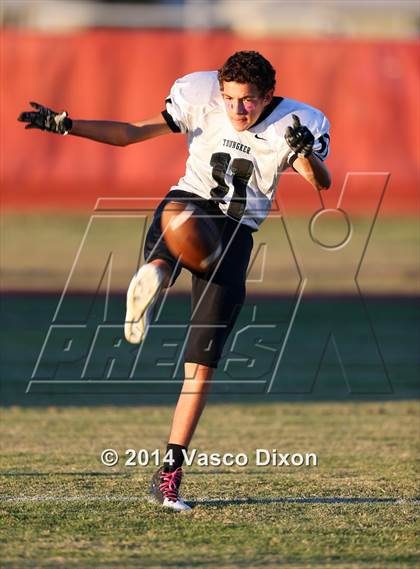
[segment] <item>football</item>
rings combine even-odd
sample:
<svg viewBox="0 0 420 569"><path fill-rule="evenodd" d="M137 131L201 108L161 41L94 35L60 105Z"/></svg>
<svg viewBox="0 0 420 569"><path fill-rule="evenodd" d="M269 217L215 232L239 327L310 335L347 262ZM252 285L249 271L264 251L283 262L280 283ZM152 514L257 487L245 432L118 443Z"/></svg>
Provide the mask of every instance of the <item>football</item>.
<svg viewBox="0 0 420 569"><path fill-rule="evenodd" d="M219 233L215 223L206 214L203 210L194 204L169 201L164 207L161 218L161 224L164 238L168 248L175 257L180 258L183 265L192 270L199 272L204 272L212 268L219 258L222 250Z"/></svg>

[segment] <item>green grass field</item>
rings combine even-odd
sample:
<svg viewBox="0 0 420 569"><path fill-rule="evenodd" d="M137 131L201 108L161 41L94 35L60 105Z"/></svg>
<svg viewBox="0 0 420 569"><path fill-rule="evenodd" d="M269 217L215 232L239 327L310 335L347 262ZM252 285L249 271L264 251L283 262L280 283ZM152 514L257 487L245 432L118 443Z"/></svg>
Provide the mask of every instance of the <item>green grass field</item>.
<svg viewBox="0 0 420 569"><path fill-rule="evenodd" d="M183 515L161 509L147 502L149 479L155 467L103 467L99 458L102 450L111 447L122 453L127 448L159 449L167 437L172 407L120 407L23 409L15 407L2 410L1 522L2 567L200 567L270 567L398 568L418 566L419 559L416 541L416 514L419 502L416 481L416 447L418 440L418 403L404 401L379 403L288 403L209 405L203 417L192 446L204 452L246 452L251 459L247 467L188 467L183 485L183 496L194 505L193 511ZM319 466L303 467L256 467L253 458L253 450L260 447L286 452L316 452Z"/></svg>
<svg viewBox="0 0 420 569"><path fill-rule="evenodd" d="M350 242L336 250L325 250L310 239L308 219L297 216L285 217L284 224L279 217L268 218L254 237L254 254L256 258L248 289L250 293L293 294L299 282L298 264L301 275L309 278L312 293L355 293L354 280L359 262L363 259L358 274L358 282L364 294L412 294L418 292L418 221L414 211L412 217L379 217L372 228L372 220L361 217L352 218L352 232ZM141 255L145 219L151 220L150 210L147 218L144 212L109 214L99 214L94 219L88 214L62 214L46 213L40 214L8 213L2 215L0 229L0 254L2 269L1 289L5 290L42 291L62 291L80 247L81 253L69 287L74 291L95 290L111 252L113 256L111 292L125 291ZM327 244L339 242L343 239L343 226L337 219L326 219L321 226L319 236ZM190 274L184 270L176 285L176 291L183 292L190 289ZM261 246L266 245L264 262Z"/></svg>
<svg viewBox="0 0 420 569"><path fill-rule="evenodd" d="M108 376L109 346L105 335L96 345L87 376L80 380L89 344L67 365L60 343L47 352L33 383L28 387L51 324L84 326L90 339L103 321L115 326L116 338L122 330L126 287L138 261L141 243L138 220L104 216L88 228L89 215L39 215L7 214L2 217L0 248L2 271L0 307L1 453L1 567L148 568L318 567L339 569L416 567L420 562L415 532L419 498L416 482L416 453L418 449L418 321L415 294L418 288L417 223L414 217L405 219L378 218L369 240L370 224L363 218L353 220L353 236L346 249L324 250L308 238L307 223L299 218L287 219L287 227L268 219L255 241L257 256L249 278L247 303L236 326L247 327L256 314L256 324L276 324L263 340L273 351L259 349L258 339L227 353L255 359L255 367L244 364L229 376L220 367L216 376L231 383L217 383L192 445L201 452L245 452L251 460L245 468L188 466L182 494L195 508L185 515L159 509L147 501L149 482L155 467L102 466L100 451L113 447L124 457L125 449L162 449L167 436L180 379L168 383L157 362L166 358L160 338L152 335L135 382L126 381L132 348L124 343L112 374ZM280 389L273 393L265 393L271 375L270 354L280 354L301 278L307 278L309 296L299 309L301 316L287 342L292 351L279 369ZM317 453L319 465L309 467L256 467L254 457L255 448L277 449L280 453ZM184 270L161 315L163 324L188 323L190 275ZM98 286L110 253L114 256L109 298ZM56 308L84 235L86 240L56 320ZM331 221L323 227L325 242L335 242L341 231ZM326 343L332 330L336 344Z"/></svg>

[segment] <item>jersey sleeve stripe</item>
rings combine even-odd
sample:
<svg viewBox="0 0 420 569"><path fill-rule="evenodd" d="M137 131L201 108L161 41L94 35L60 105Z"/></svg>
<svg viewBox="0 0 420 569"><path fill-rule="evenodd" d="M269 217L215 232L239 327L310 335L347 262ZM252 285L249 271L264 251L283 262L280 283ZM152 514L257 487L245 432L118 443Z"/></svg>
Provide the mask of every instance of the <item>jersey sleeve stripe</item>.
<svg viewBox="0 0 420 569"><path fill-rule="evenodd" d="M168 112L167 110L163 110L161 114L168 125L172 132L176 133L180 133L182 131L181 130L175 122L172 117Z"/></svg>
<svg viewBox="0 0 420 569"><path fill-rule="evenodd" d="M325 134L318 138L314 146L313 152L322 160L325 160L328 154L329 150L329 142L330 138L328 134Z"/></svg>

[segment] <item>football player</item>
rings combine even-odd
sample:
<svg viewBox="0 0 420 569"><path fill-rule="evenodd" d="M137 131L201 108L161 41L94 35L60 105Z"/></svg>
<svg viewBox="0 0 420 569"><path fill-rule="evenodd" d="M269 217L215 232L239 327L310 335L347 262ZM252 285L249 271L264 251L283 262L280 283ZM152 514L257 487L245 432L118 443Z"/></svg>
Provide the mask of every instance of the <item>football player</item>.
<svg viewBox="0 0 420 569"><path fill-rule="evenodd" d="M191 509L179 495L184 457L207 399L212 376L245 297L245 279L253 243L253 235L269 212L281 173L291 167L319 191L330 187L330 174L324 162L329 150L329 122L321 111L299 101L274 95L275 71L269 61L256 51L240 51L229 57L219 70L192 73L175 81L167 98L164 111L155 117L133 123L71 119L66 112L56 112L36 103L31 103L34 110L20 114L19 120L27 123L26 128L35 128L66 135L78 136L113 145L125 146L170 133L182 133L186 135L189 151L185 174L171 189L157 209L147 235L144 253L145 263L133 278L128 288L125 333L127 341L136 344L143 341L153 313L153 308L162 289L173 285L181 270L177 259L172 256L162 238L160 216L167 201L192 201L212 216L220 231L224 254L213 273L193 273L191 322L194 331L188 339L184 355L185 380L176 407L167 446L167 458L152 480L152 495L160 504L178 511Z"/></svg>

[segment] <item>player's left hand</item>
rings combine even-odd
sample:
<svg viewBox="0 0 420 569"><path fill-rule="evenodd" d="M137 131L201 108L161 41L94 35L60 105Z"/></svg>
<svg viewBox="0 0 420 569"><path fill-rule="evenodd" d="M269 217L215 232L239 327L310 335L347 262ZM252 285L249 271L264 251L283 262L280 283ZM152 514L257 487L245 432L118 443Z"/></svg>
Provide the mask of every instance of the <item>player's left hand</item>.
<svg viewBox="0 0 420 569"><path fill-rule="evenodd" d="M66 110L58 113L36 102L30 102L30 105L37 111L22 112L17 119L19 121L28 123L24 129L32 129L34 128L65 135L71 130L71 119L69 119Z"/></svg>
<svg viewBox="0 0 420 569"><path fill-rule="evenodd" d="M302 125L298 116L292 113L293 123L293 127L290 126L286 128L285 135L285 139L292 151L299 155L302 155L307 158L312 152L312 150L315 140L313 135L307 127Z"/></svg>

